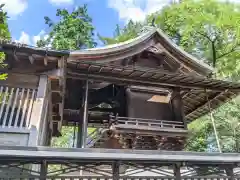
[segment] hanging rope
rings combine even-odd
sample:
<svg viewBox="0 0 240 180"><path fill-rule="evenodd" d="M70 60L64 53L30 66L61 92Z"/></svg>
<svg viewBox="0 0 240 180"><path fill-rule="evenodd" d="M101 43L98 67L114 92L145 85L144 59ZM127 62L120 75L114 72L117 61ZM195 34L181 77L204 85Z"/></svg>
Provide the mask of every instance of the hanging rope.
<svg viewBox="0 0 240 180"><path fill-rule="evenodd" d="M210 118L212 122L213 127L216 140L219 152L222 153L222 148L221 150L220 142L218 136L218 134L216 128L215 119L214 119L211 107L211 103L210 103L208 95L206 89L205 91L208 104L209 111L210 113Z"/></svg>

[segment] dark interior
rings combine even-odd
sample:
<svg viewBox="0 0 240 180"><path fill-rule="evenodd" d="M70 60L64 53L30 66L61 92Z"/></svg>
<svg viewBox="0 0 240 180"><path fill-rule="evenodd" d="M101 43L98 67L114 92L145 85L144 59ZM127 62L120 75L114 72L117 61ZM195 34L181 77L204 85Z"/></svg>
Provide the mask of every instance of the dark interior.
<svg viewBox="0 0 240 180"><path fill-rule="evenodd" d="M109 114L116 115L123 117L128 117L148 119L165 120L178 121L182 121L183 119L181 107L181 99L180 95L177 90L173 91L170 101L166 103L156 102L152 102L148 101L152 97L160 93L149 90L145 87L144 91L137 90L136 87L134 90L126 86L107 83L105 82L97 82L89 81L89 103L88 107L89 113L89 121L93 120L96 121L101 121L102 118L106 119ZM84 99L81 98L84 97L85 85L85 81L69 79L67 81L67 94L65 97L65 109L81 110L83 103ZM68 120L71 121L71 119Z"/></svg>

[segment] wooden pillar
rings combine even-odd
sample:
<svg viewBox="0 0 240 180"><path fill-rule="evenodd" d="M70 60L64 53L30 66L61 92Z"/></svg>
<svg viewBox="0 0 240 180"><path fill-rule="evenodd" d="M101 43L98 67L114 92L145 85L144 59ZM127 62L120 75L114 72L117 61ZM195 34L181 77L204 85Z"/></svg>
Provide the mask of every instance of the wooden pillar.
<svg viewBox="0 0 240 180"><path fill-rule="evenodd" d="M113 180L119 180L119 171L120 163L117 161L115 161L114 163L113 161L112 168Z"/></svg>
<svg viewBox="0 0 240 180"><path fill-rule="evenodd" d="M46 108L47 106L48 100L47 96L48 82L48 77L45 75L41 75L39 80L39 84L35 102L34 102L32 111L31 115L30 124L29 126L31 130L28 146L35 146L39 145L38 143L41 138L41 134L42 128L44 121L47 116L46 115L48 108Z"/></svg>
<svg viewBox="0 0 240 180"><path fill-rule="evenodd" d="M78 148L82 148L82 138L83 134L82 131L83 123L82 122L84 121L80 120L79 119L78 125L77 140L76 148L77 147Z"/></svg>
<svg viewBox="0 0 240 180"><path fill-rule="evenodd" d="M184 128L188 129L187 128L187 125L184 118L184 114L183 105L182 98L180 94L180 88L174 88L173 90L171 102L172 103L172 107L174 116L174 120L177 121L183 122L184 124Z"/></svg>
<svg viewBox="0 0 240 180"><path fill-rule="evenodd" d="M82 127L82 133L81 148L85 148L86 144L87 134L88 118L88 93L89 95L88 90L89 92L88 84L88 80L86 80L85 88L84 103L83 112Z"/></svg>
<svg viewBox="0 0 240 180"><path fill-rule="evenodd" d="M181 180L181 176L180 165L178 164L174 164L174 168L173 166L175 180Z"/></svg>

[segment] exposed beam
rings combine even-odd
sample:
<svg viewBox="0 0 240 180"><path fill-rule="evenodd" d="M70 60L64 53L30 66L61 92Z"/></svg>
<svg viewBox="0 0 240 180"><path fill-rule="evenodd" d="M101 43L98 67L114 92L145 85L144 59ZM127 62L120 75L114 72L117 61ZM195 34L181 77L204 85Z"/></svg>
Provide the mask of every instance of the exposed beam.
<svg viewBox="0 0 240 180"><path fill-rule="evenodd" d="M44 58L44 65L47 66L48 64L48 57L46 55Z"/></svg>
<svg viewBox="0 0 240 180"><path fill-rule="evenodd" d="M122 84L126 84L146 86L165 87L171 88L174 87L180 87L184 89L182 90L193 90L191 89L198 90L204 92L207 88L207 90L211 90L217 92L221 92L226 90L226 88L222 88L220 87L216 88L209 86L208 87L206 86L194 85L194 83L181 83L177 82L171 83L164 81L160 82L156 80L149 79L143 78L135 78L121 75L123 76L121 77L120 75L110 74L99 74L92 72L89 73L87 72L82 71L78 72L74 72L70 70L68 70L68 78L79 79L83 79L98 80L106 81L114 83ZM231 91L233 91L240 92L240 88L238 89L239 88L235 89L231 89Z"/></svg>
<svg viewBox="0 0 240 180"><path fill-rule="evenodd" d="M188 70L188 72L193 72L194 71L194 73L195 73L199 75L201 75L201 74L195 71L194 70L189 67L187 66L174 56L163 46L160 44L158 45L161 46L161 47L164 51L167 56L176 62L180 64L181 68L184 68Z"/></svg>
<svg viewBox="0 0 240 180"><path fill-rule="evenodd" d="M33 56L29 56L29 60L31 64L33 64L35 60Z"/></svg>
<svg viewBox="0 0 240 180"><path fill-rule="evenodd" d="M93 108L89 108L89 111L94 111L107 112L112 112L116 111L116 108L105 108L95 107Z"/></svg>

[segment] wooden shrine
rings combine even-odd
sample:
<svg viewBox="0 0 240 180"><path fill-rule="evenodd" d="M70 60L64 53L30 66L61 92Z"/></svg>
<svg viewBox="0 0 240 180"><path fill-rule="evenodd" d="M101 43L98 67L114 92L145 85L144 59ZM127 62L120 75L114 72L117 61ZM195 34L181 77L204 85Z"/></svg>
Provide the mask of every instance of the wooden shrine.
<svg viewBox="0 0 240 180"><path fill-rule="evenodd" d="M0 92L1 96L0 117L0 158L4 167L12 165L18 161L22 163L13 167L21 167L22 171L30 168L30 173L20 173L24 178L47 179L60 178L56 175L50 177L49 168L54 163L74 170L95 169L90 165L96 163L105 164L104 169L109 166L112 173L103 175L117 180L122 178L137 179L130 175L126 175L126 168L134 165L139 169L153 169L157 166L164 166L165 170L156 170L157 174L162 173L161 177L181 179L186 170L180 169L187 166L195 169L195 179L199 173L196 168L205 168L205 172L211 172L207 167L218 169L212 174L218 175L217 170L224 171L226 178L233 178L233 170L240 161L238 153L234 159L232 154L227 155L221 154L205 154L181 152L184 148L185 140L188 134L187 124L211 111L227 101L237 96L240 91L240 84L211 78L213 69L202 61L188 54L175 45L164 33L156 29L152 29L134 39L121 43L100 48L87 49L78 51L60 51L30 47L26 45L13 43L6 43L1 45L1 51L6 54L5 66L1 71L8 73L8 78L1 82ZM51 148L51 137L61 137L61 126L78 126L77 148L61 149ZM93 175L87 177L80 175L70 178L81 179L96 179L100 178ZM1 176L4 171L0 171L0 176L8 178L11 173ZM124 170L119 170L121 163L126 165ZM94 132L88 133L88 128L93 128ZM166 167L171 167L171 172L166 172ZM22 164L27 164L27 168L22 168ZM151 180L151 175L143 178ZM71 173L65 169L63 173Z"/></svg>

